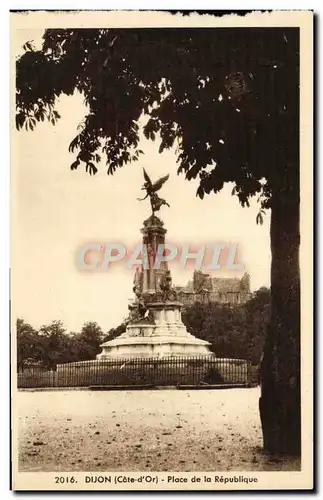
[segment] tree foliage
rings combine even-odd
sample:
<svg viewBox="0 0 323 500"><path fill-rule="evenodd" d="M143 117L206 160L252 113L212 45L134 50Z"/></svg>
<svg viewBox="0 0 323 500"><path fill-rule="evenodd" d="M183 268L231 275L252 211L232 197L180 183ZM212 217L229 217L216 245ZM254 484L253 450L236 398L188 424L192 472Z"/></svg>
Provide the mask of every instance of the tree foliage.
<svg viewBox="0 0 323 500"><path fill-rule="evenodd" d="M80 333L71 332L67 332L61 321L54 321L48 325L43 325L38 331L19 318L16 325L17 329L17 364L18 370L22 370L27 364L39 363L48 369L55 369L57 364L85 360L95 359L95 357L101 350L100 345L102 344L104 335L102 330L96 322L88 322L83 325Z"/></svg>
<svg viewBox="0 0 323 500"><path fill-rule="evenodd" d="M76 338L77 343L79 347L78 360L84 360L95 359L96 355L101 352L100 346L102 343L104 335L102 330L100 326L95 322L88 322L83 325L80 334Z"/></svg>
<svg viewBox="0 0 323 500"><path fill-rule="evenodd" d="M183 313L183 320L189 332L198 337L211 342L211 350L215 353L217 357L225 357L245 359L250 360L254 365L259 365L263 349L265 336L270 314L270 291L266 288L260 288L247 303L233 307L216 303L211 303L207 304L198 302L186 308Z"/></svg>
<svg viewBox="0 0 323 500"><path fill-rule="evenodd" d="M30 43L25 45L25 53L17 60L17 127L33 130L37 122L47 120L54 124L60 118L54 107L60 94L72 95L76 90L82 94L88 107L86 115L70 145L70 149L76 156L70 168L75 169L83 164L90 174L95 174L101 160L105 159L108 174L114 173L116 169L137 160L143 152L139 148L139 118L144 114L148 116L143 132L148 139L160 138L160 152L176 145L178 170L185 173L187 180L198 177L200 181L197 193L201 198L207 193L220 191L225 182L235 182L234 192L243 205L248 205L250 196L258 195L263 207L269 207L271 192L274 185L282 180L283 169L297 169L298 141L298 29L289 28L229 29L50 29L45 32L41 50L36 50ZM256 221L262 222L261 212Z"/></svg>
<svg viewBox="0 0 323 500"><path fill-rule="evenodd" d="M25 322L22 318L18 318L16 323L17 335L17 363L18 369L23 370L26 363L31 362L37 362L43 359L43 345L40 341L38 333L31 325Z"/></svg>

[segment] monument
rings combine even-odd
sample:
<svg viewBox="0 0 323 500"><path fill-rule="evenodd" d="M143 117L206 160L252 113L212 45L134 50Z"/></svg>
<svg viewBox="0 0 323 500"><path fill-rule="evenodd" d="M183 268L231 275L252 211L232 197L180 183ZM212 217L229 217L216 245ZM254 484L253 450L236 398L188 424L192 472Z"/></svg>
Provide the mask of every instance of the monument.
<svg viewBox="0 0 323 500"><path fill-rule="evenodd" d="M166 230L163 221L154 214L164 205L170 206L165 200L159 197L157 193L170 176L168 175L153 183L144 169L143 171L145 182L142 189L146 191L145 197L137 200L142 201L149 197L152 213L148 219L144 221L142 230L143 248L142 264L135 272L133 290L135 297L129 308L129 315L125 332L117 338L102 344L102 352L96 356L98 360L118 358L144 358L178 356L214 356L209 349L210 342L199 339L189 333L182 321L181 314L182 303L178 299L178 295L172 284L172 278L166 262L162 260L157 266L156 256L165 243Z"/></svg>

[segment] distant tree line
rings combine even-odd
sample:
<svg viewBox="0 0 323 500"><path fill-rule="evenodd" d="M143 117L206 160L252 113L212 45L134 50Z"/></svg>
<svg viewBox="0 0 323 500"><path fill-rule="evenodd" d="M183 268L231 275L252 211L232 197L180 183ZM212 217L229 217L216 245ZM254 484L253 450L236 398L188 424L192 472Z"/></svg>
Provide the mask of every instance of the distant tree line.
<svg viewBox="0 0 323 500"><path fill-rule="evenodd" d="M219 357L229 357L247 359L257 366L260 362L264 345L265 334L270 315L270 289L262 287L255 293L251 299L244 304L232 306L216 303L197 303L188 307L183 311L182 318L189 332L198 337L211 343L210 349Z"/></svg>
<svg viewBox="0 0 323 500"><path fill-rule="evenodd" d="M79 333L73 332L68 332L61 321L55 320L51 324L42 326L38 331L19 317L17 321L17 360L18 370L22 370L29 364L39 363L49 369L55 368L57 364L78 361L94 359L97 354L101 351L100 345L107 340L111 340L123 330L125 330L125 325L120 325L118 328L112 329L106 334L96 322L86 322Z"/></svg>
<svg viewBox="0 0 323 500"><path fill-rule="evenodd" d="M183 312L183 321L190 333L211 343L211 349L218 357L231 357L247 359L258 365L262 352L266 327L269 321L270 307L270 291L266 288L260 288L247 303L233 307L215 303L204 304L198 303L185 308ZM38 363L49 369L54 369L57 364L78 361L95 359L96 355L101 352L100 344L108 340L112 340L122 334L126 328L127 324L123 323L105 333L96 322L86 322L79 333L73 332L68 332L61 321L57 320L48 325L44 325L38 331L20 317L17 321L17 364L20 371L30 364Z"/></svg>

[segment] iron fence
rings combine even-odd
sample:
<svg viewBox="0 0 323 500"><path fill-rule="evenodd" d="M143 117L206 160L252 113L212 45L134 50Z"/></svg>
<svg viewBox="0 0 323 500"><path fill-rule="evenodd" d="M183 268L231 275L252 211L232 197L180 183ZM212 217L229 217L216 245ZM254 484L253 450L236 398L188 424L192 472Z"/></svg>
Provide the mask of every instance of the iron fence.
<svg viewBox="0 0 323 500"><path fill-rule="evenodd" d="M194 386L199 387L211 385L228 386L244 386L257 385L255 370L248 361L239 359L219 359L211 357L172 357L170 358L118 359L91 361L82 361L58 365L55 370L46 370L39 366L29 366L18 372L18 388L84 387L115 386L145 386L149 387L164 386Z"/></svg>

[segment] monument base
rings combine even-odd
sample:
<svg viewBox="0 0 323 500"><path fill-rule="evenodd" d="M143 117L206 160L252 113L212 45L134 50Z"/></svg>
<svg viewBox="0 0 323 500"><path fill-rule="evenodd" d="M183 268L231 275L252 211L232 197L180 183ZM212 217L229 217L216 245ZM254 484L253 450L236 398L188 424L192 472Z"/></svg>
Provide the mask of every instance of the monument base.
<svg viewBox="0 0 323 500"><path fill-rule="evenodd" d="M103 350L97 357L98 360L117 358L144 358L180 356L215 356L210 352L208 347L209 343L195 338L187 338L170 336L142 337L134 337L127 336L105 343L101 346Z"/></svg>
<svg viewBox="0 0 323 500"><path fill-rule="evenodd" d="M126 331L119 337L111 341L108 341L101 345L102 349L101 353L96 356L98 360L117 358L145 358L175 356L178 357L193 356L215 356L209 349L210 342L199 339L188 333L184 324L182 323L180 311L181 304L176 302L150 304L150 309L153 316L153 321L128 324Z"/></svg>

